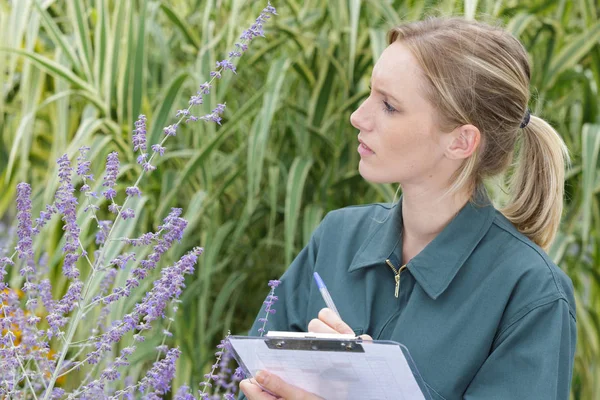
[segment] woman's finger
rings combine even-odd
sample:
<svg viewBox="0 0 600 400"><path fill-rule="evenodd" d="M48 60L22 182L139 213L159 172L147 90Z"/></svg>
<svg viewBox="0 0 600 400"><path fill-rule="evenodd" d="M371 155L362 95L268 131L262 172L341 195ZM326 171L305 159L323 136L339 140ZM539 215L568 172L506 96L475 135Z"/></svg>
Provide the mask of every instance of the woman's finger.
<svg viewBox="0 0 600 400"><path fill-rule="evenodd" d="M311 393L305 391L289 384L277 376L266 371L258 371L255 376L256 381L267 390L286 400L323 400L322 398ZM256 399L262 400L262 397Z"/></svg>
<svg viewBox="0 0 600 400"><path fill-rule="evenodd" d="M328 308L323 308L318 315L318 319L323 322L334 330L335 332L343 334L355 334L351 327L346 324L335 312Z"/></svg>
<svg viewBox="0 0 600 400"><path fill-rule="evenodd" d="M339 333L332 328L321 320L315 318L310 321L308 325L308 332L315 333Z"/></svg>
<svg viewBox="0 0 600 400"><path fill-rule="evenodd" d="M250 379L245 379L241 381L239 386L241 391L245 394L248 400L277 400L278 398L273 396L270 394L262 390L260 386L251 382Z"/></svg>

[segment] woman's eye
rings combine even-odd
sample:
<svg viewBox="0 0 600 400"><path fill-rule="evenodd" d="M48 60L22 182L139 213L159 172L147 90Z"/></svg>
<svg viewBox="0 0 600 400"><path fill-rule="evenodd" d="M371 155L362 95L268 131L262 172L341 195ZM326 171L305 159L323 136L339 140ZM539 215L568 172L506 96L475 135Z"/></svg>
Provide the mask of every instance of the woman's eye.
<svg viewBox="0 0 600 400"><path fill-rule="evenodd" d="M389 102L383 101L384 106L383 111L387 113L392 113L396 111L397 110L388 103Z"/></svg>

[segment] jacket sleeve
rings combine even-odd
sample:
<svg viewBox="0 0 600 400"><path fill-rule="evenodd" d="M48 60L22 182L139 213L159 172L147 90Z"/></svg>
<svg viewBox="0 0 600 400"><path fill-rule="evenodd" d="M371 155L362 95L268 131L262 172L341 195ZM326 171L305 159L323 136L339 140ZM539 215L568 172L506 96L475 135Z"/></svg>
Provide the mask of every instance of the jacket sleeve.
<svg viewBox="0 0 600 400"><path fill-rule="evenodd" d="M573 366L576 341L576 318L563 298L542 301L532 305L500 332L489 356L471 382L464 395L464 400L525 399L568 400Z"/></svg>

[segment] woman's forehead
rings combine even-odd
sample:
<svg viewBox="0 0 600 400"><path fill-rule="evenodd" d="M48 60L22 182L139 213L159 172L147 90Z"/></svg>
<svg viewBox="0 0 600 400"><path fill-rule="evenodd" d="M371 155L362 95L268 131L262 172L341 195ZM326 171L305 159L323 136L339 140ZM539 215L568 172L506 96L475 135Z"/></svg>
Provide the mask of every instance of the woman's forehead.
<svg viewBox="0 0 600 400"><path fill-rule="evenodd" d="M399 42L394 42L385 49L373 68L371 84L379 86L394 94L398 94L407 91L413 91L418 90L422 81L422 77L421 70L410 50Z"/></svg>

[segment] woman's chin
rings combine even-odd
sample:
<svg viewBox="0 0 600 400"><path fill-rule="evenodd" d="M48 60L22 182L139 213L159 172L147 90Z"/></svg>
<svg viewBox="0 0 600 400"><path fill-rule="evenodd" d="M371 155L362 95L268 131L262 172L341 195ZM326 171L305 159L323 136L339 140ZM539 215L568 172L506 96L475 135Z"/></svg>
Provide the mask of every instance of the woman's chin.
<svg viewBox="0 0 600 400"><path fill-rule="evenodd" d="M367 165L366 166L362 159L359 163L358 171L361 176L367 181L371 183L381 184L390 183L397 183L388 176L382 174L371 166Z"/></svg>

